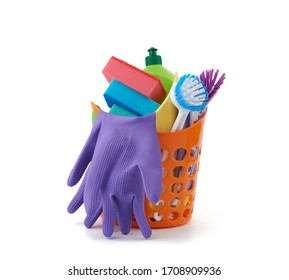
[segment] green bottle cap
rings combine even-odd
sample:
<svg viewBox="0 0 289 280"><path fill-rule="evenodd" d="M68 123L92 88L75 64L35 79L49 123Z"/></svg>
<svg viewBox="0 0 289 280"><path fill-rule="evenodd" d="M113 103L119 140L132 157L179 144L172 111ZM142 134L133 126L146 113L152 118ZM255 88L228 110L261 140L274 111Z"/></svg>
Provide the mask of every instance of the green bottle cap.
<svg viewBox="0 0 289 280"><path fill-rule="evenodd" d="M157 49L153 47L152 47L148 50L149 54L150 55L145 58L145 62L146 66L153 65L162 65L162 57L159 55L157 55Z"/></svg>

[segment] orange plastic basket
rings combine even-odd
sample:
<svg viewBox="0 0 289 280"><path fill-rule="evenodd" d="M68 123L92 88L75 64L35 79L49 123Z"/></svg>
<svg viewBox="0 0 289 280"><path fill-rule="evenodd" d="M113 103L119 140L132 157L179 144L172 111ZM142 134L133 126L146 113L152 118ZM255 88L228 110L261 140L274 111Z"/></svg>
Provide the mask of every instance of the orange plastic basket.
<svg viewBox="0 0 289 280"><path fill-rule="evenodd" d="M163 157L162 166L163 170L162 193L160 200L157 204L153 204L145 198L145 213L151 228L166 228L179 226L187 223L191 218L193 212L199 166L202 144L203 131L206 114L206 112L194 125L180 131L167 133L158 133L158 137ZM137 222L133 216L132 227L138 227ZM97 106L92 106L95 112L97 113Z"/></svg>
<svg viewBox="0 0 289 280"><path fill-rule="evenodd" d="M163 170L163 189L160 201L156 204L152 204L145 198L145 212L151 228L166 228L179 226L185 224L191 219L193 211L200 157L202 146L202 141L203 131L206 114L204 114L201 119L192 126L181 131L166 133L158 133L158 136L163 156L163 160L162 164ZM133 219L132 227L137 227L137 222Z"/></svg>

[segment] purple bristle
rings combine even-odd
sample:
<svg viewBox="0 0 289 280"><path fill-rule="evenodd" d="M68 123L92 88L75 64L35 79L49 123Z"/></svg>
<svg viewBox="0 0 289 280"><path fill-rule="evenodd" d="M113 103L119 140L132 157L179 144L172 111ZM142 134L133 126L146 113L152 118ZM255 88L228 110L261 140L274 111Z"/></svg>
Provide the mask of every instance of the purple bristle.
<svg viewBox="0 0 289 280"><path fill-rule="evenodd" d="M200 78L201 80L204 84L205 85L208 92L209 93L208 96L209 102L215 96L220 87L223 83L225 79L225 74L222 74L220 78L217 80L218 75L219 71L218 68L214 73L214 69L209 70L204 71L200 74Z"/></svg>

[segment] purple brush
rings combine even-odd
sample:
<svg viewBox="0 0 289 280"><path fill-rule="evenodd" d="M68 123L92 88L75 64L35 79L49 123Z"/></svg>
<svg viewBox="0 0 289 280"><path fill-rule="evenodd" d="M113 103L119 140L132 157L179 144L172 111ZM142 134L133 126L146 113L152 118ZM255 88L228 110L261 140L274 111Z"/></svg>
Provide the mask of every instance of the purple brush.
<svg viewBox="0 0 289 280"><path fill-rule="evenodd" d="M200 78L206 87L207 90L209 94L208 95L208 101L209 103L216 94L218 90L223 83L225 78L225 74L221 74L223 75L217 80L217 75L218 77L219 70L216 70L215 74L213 69L204 71L200 74Z"/></svg>
<svg viewBox="0 0 289 280"><path fill-rule="evenodd" d="M225 79L225 74L221 74L223 75L217 80L218 75L219 71L217 68L217 70L211 69L212 70L207 70L202 72L200 75L200 79L205 86L208 93L208 99L207 104L209 103L216 94L220 87L223 83ZM200 110L202 111L195 112L191 112L190 115L190 125L192 125L199 120L202 115L204 114L205 110Z"/></svg>

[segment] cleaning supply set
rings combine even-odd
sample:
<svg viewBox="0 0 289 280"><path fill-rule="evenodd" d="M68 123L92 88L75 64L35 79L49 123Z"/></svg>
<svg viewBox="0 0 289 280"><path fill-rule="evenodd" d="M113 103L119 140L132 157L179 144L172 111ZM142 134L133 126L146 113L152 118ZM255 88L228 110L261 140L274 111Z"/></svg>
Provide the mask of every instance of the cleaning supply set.
<svg viewBox="0 0 289 280"><path fill-rule="evenodd" d="M157 55L157 49L149 48L149 54L146 58L146 68L142 70L112 56L104 68L103 73L109 84L104 96L110 111L105 112L92 102L92 117L93 127L83 148L70 174L67 182L68 186L74 186L83 178L78 190L68 206L68 213L75 213L83 204L87 215L84 222L86 227L91 228L99 217L102 216L102 232L107 237L112 236L116 224L118 224L121 232L127 235L132 227L138 227L145 238L151 237L151 228L165 228L178 226L187 223L191 218L193 210L200 156L202 147L202 138L207 105L216 94L225 78L224 74L217 81L218 71L210 70L202 72L200 76L189 74L183 75L179 80L178 73L174 74L162 66L161 56Z"/></svg>

